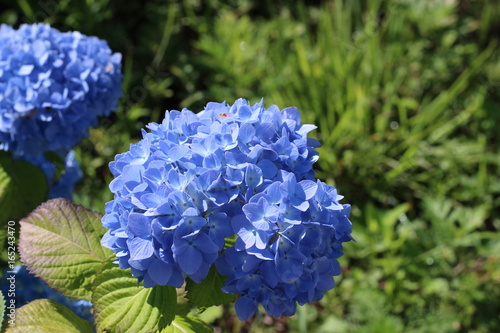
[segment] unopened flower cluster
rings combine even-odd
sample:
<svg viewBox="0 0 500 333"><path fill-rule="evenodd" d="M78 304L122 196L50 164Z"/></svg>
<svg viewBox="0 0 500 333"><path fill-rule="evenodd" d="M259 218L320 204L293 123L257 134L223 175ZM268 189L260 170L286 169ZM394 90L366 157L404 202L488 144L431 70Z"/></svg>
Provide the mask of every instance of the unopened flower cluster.
<svg viewBox="0 0 500 333"><path fill-rule="evenodd" d="M21 25L18 31L7 25L0 26L0 149L12 151L14 158L26 160L39 166L49 163L43 153L54 152L63 160L71 159L69 152L81 139L87 136L89 127L97 125L98 116L107 115L117 108L117 101L121 94L121 55L117 53L113 55L106 42L95 37L88 37L78 32L61 32L44 23L32 25ZM46 174L49 179L52 174Z"/></svg>
<svg viewBox="0 0 500 333"><path fill-rule="evenodd" d="M337 260L342 254L342 243L351 240L350 205L341 205L335 188L315 179L312 165L318 160L318 142L306 136L315 126L301 124L299 111L294 107L281 110L275 105L266 109L261 102L252 106L241 98L231 106L224 103L208 103L204 110L196 114L188 110L167 112L162 124L150 123L139 143L131 145L130 151L116 156L109 166L115 178L109 185L115 199L107 204L103 225L110 229L101 242L116 253L121 268L131 268L134 275L143 280L146 287L157 285L182 286L186 277L200 283L214 264L221 275L228 276L223 292L239 294L235 309L240 319L247 319L255 313L259 303L273 316L295 314L296 305L321 299L324 292L334 287L333 276L341 273Z"/></svg>

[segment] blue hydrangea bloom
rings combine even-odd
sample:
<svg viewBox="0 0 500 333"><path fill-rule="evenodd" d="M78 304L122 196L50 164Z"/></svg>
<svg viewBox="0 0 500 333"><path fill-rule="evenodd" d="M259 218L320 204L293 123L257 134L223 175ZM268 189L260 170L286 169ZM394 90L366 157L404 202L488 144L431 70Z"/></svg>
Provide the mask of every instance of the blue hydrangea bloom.
<svg viewBox="0 0 500 333"><path fill-rule="evenodd" d="M198 283L205 278L211 266L215 264L220 274L228 276L223 292L240 294L235 306L239 319L247 319L255 313L259 303L273 316L295 314L296 305L320 299L325 291L334 287L333 276L340 274L340 267L336 259L342 256L342 243L351 240L350 206L340 204L336 189L314 179L313 164L318 160L317 141L306 136L315 126L301 123L300 115L295 106L281 110L275 105L265 109L261 101L252 106L244 99L239 99L231 106L224 103L208 103L203 111L196 114L188 110L167 112L161 124L151 123L138 144L132 144L129 151L117 156L109 166L115 178L109 185L115 199L107 204L102 223L108 230L101 243L116 253L120 268L131 268L133 275L143 280L146 287L157 285L181 286L186 276ZM236 238L235 246L225 246L228 238Z"/></svg>
<svg viewBox="0 0 500 333"><path fill-rule="evenodd" d="M37 299L49 299L57 302L67 307L83 319L93 322L93 316L91 312L92 303L88 301L69 298L54 290L49 287L41 280L28 272L25 266L16 266L14 270L16 288L15 299L17 308ZM3 293L4 297L7 297L10 284L11 283L7 282L0 285L0 289ZM4 277L9 277L10 273L4 270Z"/></svg>
<svg viewBox="0 0 500 333"><path fill-rule="evenodd" d="M334 188L323 183L305 179L298 182L294 174L288 173L283 180L278 180L259 193L254 195L243 207L243 214L235 217L230 221L239 236L234 247L230 247L221 255L216 263L220 272L229 276L222 291L244 295L237 300L236 309L240 319L247 319L257 311L257 307L260 302L270 316L278 316L282 314L291 315L295 313L297 303L302 305L321 299L325 291L332 289L334 285L333 276L340 275L340 266L337 259L342 256L342 243L351 240L351 224L349 220L350 206L339 204L340 197Z"/></svg>
<svg viewBox="0 0 500 333"><path fill-rule="evenodd" d="M21 25L18 31L7 25L0 26L0 149L12 151L14 158L29 159L37 158L45 152L52 151L63 157L83 138L88 136L89 126L97 126L98 116L107 115L117 108L117 101L121 94L121 54L112 53L106 42L95 37L89 37L77 32L61 32L44 23L33 25Z"/></svg>

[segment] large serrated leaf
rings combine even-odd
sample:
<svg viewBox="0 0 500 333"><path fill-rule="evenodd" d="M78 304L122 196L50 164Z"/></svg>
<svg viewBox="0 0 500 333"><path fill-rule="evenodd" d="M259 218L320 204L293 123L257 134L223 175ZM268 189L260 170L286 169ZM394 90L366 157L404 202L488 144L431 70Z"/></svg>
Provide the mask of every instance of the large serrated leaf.
<svg viewBox="0 0 500 333"><path fill-rule="evenodd" d="M25 216L45 199L48 188L46 177L41 169L25 161L14 161L4 152L0 152L0 223L5 223L10 220L16 221Z"/></svg>
<svg viewBox="0 0 500 333"><path fill-rule="evenodd" d="M224 285L225 278L219 274L214 266L212 266L206 278L200 283L196 283L189 279L186 286L187 294L187 298L195 305L199 307L210 307L208 306L227 304L233 302L236 298L237 294L226 294L221 289Z"/></svg>
<svg viewBox="0 0 500 333"><path fill-rule="evenodd" d="M43 333L66 333L70 332L79 333L93 333L93 328L90 322L79 317L68 308L56 302L46 299L40 299L31 302L21 307L16 310L15 325L12 325L6 329L5 333Z"/></svg>
<svg viewBox="0 0 500 333"><path fill-rule="evenodd" d="M101 224L101 214L89 210L66 199L58 198L46 202L40 206L27 217L19 222L21 226L19 248L22 260L30 272L38 276L51 287L69 297L87 300L91 300L91 290L95 276L107 258L111 257L113 253L101 245L100 240L105 231Z"/></svg>
<svg viewBox="0 0 500 333"><path fill-rule="evenodd" d="M98 332L158 332L171 323L175 316L177 301L176 288L168 286L156 286L152 288L145 288L142 283L138 283L137 279L131 275L130 269L125 270L120 268L116 265L108 262L103 265L103 269L96 277L92 299L96 325Z"/></svg>
<svg viewBox="0 0 500 333"><path fill-rule="evenodd" d="M212 333L213 331L209 325L199 318L191 316L176 316L173 322L165 329L160 333Z"/></svg>

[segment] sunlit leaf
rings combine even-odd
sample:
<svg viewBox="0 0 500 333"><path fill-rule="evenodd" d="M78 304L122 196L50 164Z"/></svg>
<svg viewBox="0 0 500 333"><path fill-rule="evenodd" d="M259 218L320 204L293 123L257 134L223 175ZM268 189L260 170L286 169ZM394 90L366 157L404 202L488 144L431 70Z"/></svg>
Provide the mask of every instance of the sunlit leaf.
<svg viewBox="0 0 500 333"><path fill-rule="evenodd" d="M96 274L106 259L112 256L112 252L101 245L100 240L105 231L101 224L101 214L89 210L66 199L59 198L48 201L40 206L27 217L20 222L21 227L19 248L22 260L30 272L38 276L51 287L69 297L91 300L91 288Z"/></svg>
<svg viewBox="0 0 500 333"><path fill-rule="evenodd" d="M162 333L212 333L213 331L211 327L206 323L200 319L196 317L188 316L176 316L174 321L167 328L162 331Z"/></svg>
<svg viewBox="0 0 500 333"><path fill-rule="evenodd" d="M166 286L156 286L152 288L145 288L142 283L138 283L137 279L131 275L130 269L125 270L112 263L106 263L96 278L94 292L92 296L96 324L98 332L158 332L172 322L176 313L177 295L174 287Z"/></svg>
<svg viewBox="0 0 500 333"><path fill-rule="evenodd" d="M40 332L61 333L92 333L93 329L90 322L81 318L66 307L54 301L46 299L40 299L31 302L21 307L16 310L15 324L7 328L6 333L36 333Z"/></svg>

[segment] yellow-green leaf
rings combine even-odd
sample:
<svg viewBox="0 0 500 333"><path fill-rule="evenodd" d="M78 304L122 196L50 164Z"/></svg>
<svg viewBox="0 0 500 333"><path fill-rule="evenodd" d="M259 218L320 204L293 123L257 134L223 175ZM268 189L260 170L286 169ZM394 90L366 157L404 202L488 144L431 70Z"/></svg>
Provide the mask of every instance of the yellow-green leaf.
<svg viewBox="0 0 500 333"><path fill-rule="evenodd" d="M20 222L21 227L19 248L22 262L26 265L29 271L39 277L51 287L69 297L87 300L91 300L91 290L95 276L107 258L113 256L112 252L101 245L100 240L106 229L101 224L101 214L89 210L66 199L58 198L46 202L36 209L27 217Z"/></svg>
<svg viewBox="0 0 500 333"><path fill-rule="evenodd" d="M112 263L106 263L96 278L94 290L92 297L97 332L119 332L123 333L150 332L159 332L173 321L176 312L177 302L177 296L175 288L170 286L156 286L152 288L145 288L142 283L138 283L137 279L131 275L130 269L125 270Z"/></svg>
<svg viewBox="0 0 500 333"><path fill-rule="evenodd" d="M160 332L165 333L212 333L213 331L211 327L206 323L199 318L191 316L176 316L173 322L165 329Z"/></svg>
<svg viewBox="0 0 500 333"><path fill-rule="evenodd" d="M14 324L9 326L4 333L70 333L92 333L93 329L90 322L79 317L69 309L61 304L51 300L45 299L38 299L27 304L17 309Z"/></svg>

